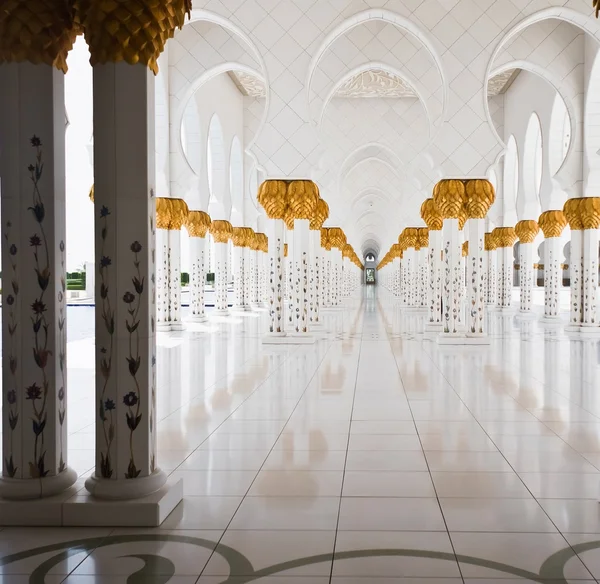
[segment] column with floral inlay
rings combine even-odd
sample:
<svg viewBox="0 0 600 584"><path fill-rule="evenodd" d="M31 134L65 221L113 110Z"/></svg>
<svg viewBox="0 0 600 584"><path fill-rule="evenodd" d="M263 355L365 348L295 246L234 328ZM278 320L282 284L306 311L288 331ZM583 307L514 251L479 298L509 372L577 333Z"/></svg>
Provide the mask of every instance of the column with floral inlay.
<svg viewBox="0 0 600 584"><path fill-rule="evenodd" d="M465 206L468 218L467 265L467 293L466 314L467 336L480 338L486 336L485 323L485 296L486 268L484 259L485 218L489 209L495 200L495 190L489 181L485 179L470 179L465 182L466 199Z"/></svg>
<svg viewBox="0 0 600 584"><path fill-rule="evenodd" d="M285 336L284 323L284 244L285 230L284 219L287 209L287 186L285 181L273 180L267 180L261 184L258 192L257 199L269 219L268 226L268 259L267 272L268 276L269 334L276 336Z"/></svg>
<svg viewBox="0 0 600 584"><path fill-rule="evenodd" d="M550 210L542 213L539 218L538 223L545 237L544 278L544 321L551 322L560 322L559 310L561 279L561 258L562 254L560 237L567 224L567 222L564 212L560 210Z"/></svg>
<svg viewBox="0 0 600 584"><path fill-rule="evenodd" d="M67 464L66 278L65 219L65 134L64 81L67 54L75 37L73 22L68 12L47 10L40 15L26 3L12 3L2 5L0 12L0 160L3 280L2 293L2 474L0 480L0 497L8 499L30 499L48 497L61 493L76 481L77 475ZM32 34L27 24L36 28L36 34ZM42 25L40 18L48 19Z"/></svg>
<svg viewBox="0 0 600 584"><path fill-rule="evenodd" d="M486 232L484 238L484 245L487 252L487 289L486 304L490 307L495 307L497 303L498 292L497 285L497 244L493 232Z"/></svg>
<svg viewBox="0 0 600 584"><path fill-rule="evenodd" d="M583 275L584 261L583 257L584 253L583 248L583 227L580 210L581 198L573 198L566 201L563 210L566 219L571 230L570 253L569 265L570 273L570 310L568 330L575 332L579 331L583 318L583 307L584 303L583 292Z"/></svg>
<svg viewBox="0 0 600 584"><path fill-rule="evenodd" d="M232 242L234 247L232 256L233 264L234 294L234 310L243 311L247 309L246 292L246 285L245 281L248 275L246 272L246 245L247 233L245 227L233 227Z"/></svg>
<svg viewBox="0 0 600 584"><path fill-rule="evenodd" d="M510 311L512 307L513 275L513 247L517 237L514 227L499 227L494 230L494 235L497 246L498 260L498 307L504 311Z"/></svg>
<svg viewBox="0 0 600 584"><path fill-rule="evenodd" d="M210 227L210 232L213 238L215 258L214 259L215 281L215 313L221 316L225 316L229 314L228 303L228 284L229 262L229 242L233 235L233 227L228 221L222 220L212 220Z"/></svg>
<svg viewBox="0 0 600 584"><path fill-rule="evenodd" d="M437 183L434 189L433 198L436 206L444 219L443 234L444 267L442 300L443 308L443 329L440 335L459 335L459 330L461 305L460 303L462 279L460 272L460 265L462 253L459 229L459 219L466 196L464 181L453 179L446 179Z"/></svg>
<svg viewBox="0 0 600 584"><path fill-rule="evenodd" d="M90 51L94 85L93 106L95 218L95 247L100 271L96 279L96 325L95 334L96 356L96 469L84 486L94 497L110 499L136 499L153 493L165 485L168 476L158 468L157 453L156 368L156 228L154 110L156 61L175 26L183 26L186 7L184 3L172 4L168 12L140 11L129 3L122 3L117 7L91 1L79 14ZM145 22L144 34L131 32L127 24L142 17ZM154 43L147 43L147 35L152 35Z"/></svg>
<svg viewBox="0 0 600 584"><path fill-rule="evenodd" d="M520 281L520 312L523 314L530 314L532 309L532 301L534 282L534 253L533 244L539 232L539 226L535 220L522 220L517 223L515 227L515 231L520 243L519 247Z"/></svg>
<svg viewBox="0 0 600 584"><path fill-rule="evenodd" d="M423 309L427 309L428 305L429 281L430 270L429 269L429 232L427 228L422 228L418 228L418 239L417 244L418 248L419 292L419 308Z"/></svg>
<svg viewBox="0 0 600 584"><path fill-rule="evenodd" d="M318 328L322 324L321 319L320 312L323 300L323 288L325 284L323 270L323 251L321 245L321 236L323 223L326 221L329 215L329 206L323 199L319 198L316 205L314 215L310 222L310 238L311 256L312 274L310 292L311 299L310 304L310 319L311 325Z"/></svg>
<svg viewBox="0 0 600 584"><path fill-rule="evenodd" d="M190 255L191 272L190 275L190 313L188 320L191 322L201 323L206 321L205 308L205 289L207 266L206 236L210 226L211 221L209 215L202 211L194 211L189 211L185 224L189 235Z"/></svg>
<svg viewBox="0 0 600 584"><path fill-rule="evenodd" d="M428 249L429 265L428 315L426 330L438 332L442 330L442 281L443 277L442 246L442 235L443 219L440 212L432 198L425 200L421 207L421 217L428 226L429 234L429 245Z"/></svg>
<svg viewBox="0 0 600 584"><path fill-rule="evenodd" d="M329 237L329 229L324 226L321 230L321 243L322 265L323 280L322 293L322 299L321 306L325 309L332 307L332 281L331 250L332 248L331 241Z"/></svg>
<svg viewBox="0 0 600 584"><path fill-rule="evenodd" d="M586 197L581 199L579 210L582 226L582 239L583 259L582 282L583 301L581 333L599 332L598 311L598 260L600 217L600 197Z"/></svg>

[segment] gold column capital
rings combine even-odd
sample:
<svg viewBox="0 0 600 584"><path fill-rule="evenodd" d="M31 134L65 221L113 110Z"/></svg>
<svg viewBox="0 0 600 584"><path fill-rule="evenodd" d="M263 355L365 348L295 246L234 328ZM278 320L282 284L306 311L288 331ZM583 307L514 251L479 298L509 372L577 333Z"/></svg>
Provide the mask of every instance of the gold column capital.
<svg viewBox="0 0 600 584"><path fill-rule="evenodd" d="M242 247L240 248L246 247L246 238L247 236L244 227L232 227L232 235L231 239L235 247Z"/></svg>
<svg viewBox="0 0 600 584"><path fill-rule="evenodd" d="M158 70L157 61L168 39L173 37L175 29L183 27L186 15L190 16L191 0L129 0L125 1L105 0L78 0L78 17L83 27L86 40L90 49L91 65L124 62L132 65L143 64L156 74Z"/></svg>
<svg viewBox="0 0 600 584"><path fill-rule="evenodd" d="M73 0L3 0L0 10L0 63L15 63L26 62L49 65L65 73L67 72L67 56L72 47L76 37L81 31L77 19Z"/></svg>
<svg viewBox="0 0 600 584"><path fill-rule="evenodd" d="M492 232L486 232L484 235L484 250L487 251L491 251L495 249L495 244L494 239L492 235Z"/></svg>
<svg viewBox="0 0 600 584"><path fill-rule="evenodd" d="M581 201L584 199L578 198L573 198L567 200L564 205L563 212L566 218L571 230L581 230L584 228L583 226L581 214Z"/></svg>
<svg viewBox="0 0 600 584"><path fill-rule="evenodd" d="M336 227L328 228L328 237L332 247L337 248L341 250L346 242L346 237L341 228Z"/></svg>
<svg viewBox="0 0 600 584"><path fill-rule="evenodd" d="M156 227L160 229L164 229L166 230L170 229L171 221L171 212L172 208L170 198L164 197L156 197Z"/></svg>
<svg viewBox="0 0 600 584"><path fill-rule="evenodd" d="M433 192L433 199L437 208L438 208L444 219L459 219L461 211L464 205L466 197L466 191L464 181L457 179L445 179L438 182L435 186Z"/></svg>
<svg viewBox="0 0 600 584"><path fill-rule="evenodd" d="M287 211L287 182L280 180L265 180L260 186L257 195L257 199L259 203L264 209L267 215L271 219L284 219Z"/></svg>
<svg viewBox="0 0 600 584"><path fill-rule="evenodd" d="M288 244L286 243L284 243L284 257L288 257Z"/></svg>
<svg viewBox="0 0 600 584"><path fill-rule="evenodd" d="M180 230L185 223L189 212L187 205L183 199L166 197L156 197L156 225L158 229L175 230Z"/></svg>
<svg viewBox="0 0 600 584"><path fill-rule="evenodd" d="M310 180L294 180L289 182L287 189L288 203L294 220L310 220L313 218L319 198L319 190L316 184Z"/></svg>
<svg viewBox="0 0 600 584"><path fill-rule="evenodd" d="M559 210L549 210L541 214L539 218L538 223L544 234L545 238L561 237L560 236L567 224L567 220L563 211Z"/></svg>
<svg viewBox="0 0 600 584"><path fill-rule="evenodd" d="M430 198L425 200L421 206L421 216L425 223L426 223L429 230L436 231L441 230L443 226L443 218L441 213L437 207L433 198Z"/></svg>
<svg viewBox="0 0 600 584"><path fill-rule="evenodd" d="M504 248L513 246L517 238L517 236L515 232L515 228L511 227L500 227L495 229L494 229L492 233L495 240L496 246L498 248Z"/></svg>
<svg viewBox="0 0 600 584"><path fill-rule="evenodd" d="M193 210L188 212L185 224L187 230L190 237L195 237L204 238L209 230L211 223L211 219L209 215L202 211L195 211Z"/></svg>
<svg viewBox="0 0 600 584"><path fill-rule="evenodd" d="M466 198L465 207L468 218L475 219L484 219L495 200L495 190L491 183L486 179L470 179L465 181L465 186Z"/></svg>
<svg viewBox="0 0 600 584"><path fill-rule="evenodd" d="M522 220L517 223L515 227L515 233L519 239L520 243L533 243L539 232L539 227L538 223L534 220Z"/></svg>
<svg viewBox="0 0 600 584"><path fill-rule="evenodd" d="M409 227L403 230L403 243L406 249L411 248L415 248L417 244L418 240L418 229Z"/></svg>
<svg viewBox="0 0 600 584"><path fill-rule="evenodd" d="M469 241L465 241L462 245L462 257L467 257L469 253Z"/></svg>
<svg viewBox="0 0 600 584"><path fill-rule="evenodd" d="M316 231L321 229L324 223L329 217L329 207L326 201L319 197L315 209L314 217L310 221L310 229Z"/></svg>
<svg viewBox="0 0 600 584"><path fill-rule="evenodd" d="M329 237L329 229L327 228L321 228L321 247L322 247L327 250L330 251L332 247L331 241Z"/></svg>
<svg viewBox="0 0 600 584"><path fill-rule="evenodd" d="M187 204L183 199L179 198L170 198L171 206L171 223L169 229L174 230L179 230L182 228L186 221L189 211Z"/></svg>
<svg viewBox="0 0 600 584"><path fill-rule="evenodd" d="M461 231L463 230L467 220L468 220L468 213L466 208L467 207L463 205L459 211L459 215L458 219L459 225L459 230Z"/></svg>
<svg viewBox="0 0 600 584"><path fill-rule="evenodd" d="M268 251L268 238L266 234L260 232L256 232L255 235L257 241L257 245L258 251L263 251L261 252L267 253Z"/></svg>
<svg viewBox="0 0 600 584"><path fill-rule="evenodd" d="M210 232L213 237L215 243L226 243L232 238L233 234L233 228L230 222L223 220L212 220L210 227Z"/></svg>
<svg viewBox="0 0 600 584"><path fill-rule="evenodd" d="M583 229L596 229L600 228L600 197L586 197L581 199L579 210Z"/></svg>
<svg viewBox="0 0 600 584"><path fill-rule="evenodd" d="M418 235L417 244L419 248L425 248L429 246L429 229L427 228L418 228Z"/></svg>

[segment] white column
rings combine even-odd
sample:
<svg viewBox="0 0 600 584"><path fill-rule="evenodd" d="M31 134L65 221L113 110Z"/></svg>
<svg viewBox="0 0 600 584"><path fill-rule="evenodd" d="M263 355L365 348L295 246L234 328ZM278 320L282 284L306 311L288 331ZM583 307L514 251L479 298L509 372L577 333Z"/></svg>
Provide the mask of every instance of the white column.
<svg viewBox="0 0 600 584"><path fill-rule="evenodd" d="M228 303L228 273L229 247L228 242L220 243L215 241L214 245L215 257L214 265L215 273L215 312L219 315L223 316L229 314Z"/></svg>
<svg viewBox="0 0 600 584"><path fill-rule="evenodd" d="M341 303L342 272L342 252L337 248L333 246L331 251L332 259L332 278L331 278L333 290L332 291L332 307L339 307Z"/></svg>
<svg viewBox="0 0 600 584"><path fill-rule="evenodd" d="M443 280L442 243L442 230L429 230L429 236L430 279L429 302L429 323L428 327L436 330L440 330L442 326L442 284Z"/></svg>
<svg viewBox="0 0 600 584"><path fill-rule="evenodd" d="M462 254L461 240L459 228L459 220L454 218L444 219L443 230L444 254L443 306L443 330L442 334L459 334L460 312L461 308L460 303L460 293L459 286L462 286L462 279L460 275L460 266Z"/></svg>
<svg viewBox="0 0 600 584"><path fill-rule="evenodd" d="M584 306L585 302L584 297L585 279L584 268L585 264L584 255L584 232L580 229L574 229L572 225L571 230L570 263L570 326L579 327L584 319ZM597 247L595 255L597 256Z"/></svg>
<svg viewBox="0 0 600 584"><path fill-rule="evenodd" d="M470 218L468 222L468 242L469 254L467 258L467 304L466 308L467 336L475 336L480 337L486 335L485 324L485 276L484 251L485 219L479 218Z"/></svg>
<svg viewBox="0 0 600 584"><path fill-rule="evenodd" d="M499 282L499 307L502 309L510 309L512 302L513 264L513 250L512 246L505 246L500 248L499 247L500 259Z"/></svg>
<svg viewBox="0 0 600 584"><path fill-rule="evenodd" d="M29 499L47 497L61 493L76 481L77 475L67 464L66 279L65 252L65 149L64 74L49 65L24 63L0 63L0 160L3 282L2 291L2 452L3 468L0 483L0 497L10 499ZM107 254L100 265L109 266L114 259Z"/></svg>
<svg viewBox="0 0 600 584"><path fill-rule="evenodd" d="M575 234L583 234L583 275L582 279L583 297L583 317L581 326L585 329L593 328L597 329L599 325L598 320L598 260L599 240L598 229L585 229L581 231L571 231L572 239Z"/></svg>
<svg viewBox="0 0 600 584"><path fill-rule="evenodd" d="M233 249L233 267L234 289L234 295L235 299L234 304L234 310L242 311L246 309L246 301L245 294L246 288L245 279L246 275L245 264L245 252L246 248L236 244Z"/></svg>
<svg viewBox="0 0 600 584"><path fill-rule="evenodd" d="M247 263L248 277L246 281L246 297L248 311L259 304L259 287L258 264L258 251L252 247L248 247L246 250L247 254Z"/></svg>
<svg viewBox="0 0 600 584"><path fill-rule="evenodd" d="M96 328L96 470L86 482L86 488L96 497L111 499L129 499L142 497L158 490L166 483L167 475L158 468L156 446L156 409L155 262L154 132L154 75L144 65L116 64L94 65L94 172L96 223L95 246L99 256L111 258L111 265L100 273L97 283ZM135 136L136 146L131 145L131 136Z"/></svg>
<svg viewBox="0 0 600 584"><path fill-rule="evenodd" d="M488 268L487 305L490 306L497 306L498 290L498 250L493 242L488 252Z"/></svg>
<svg viewBox="0 0 600 584"><path fill-rule="evenodd" d="M419 306L422 308L428 308L429 277L428 254L428 247L423 247L418 251L419 269Z"/></svg>
<svg viewBox="0 0 600 584"><path fill-rule="evenodd" d="M198 237L190 236L189 240L190 244L190 261L191 265L190 284L190 322L202 323L206 321L205 308L206 257L206 241L205 237Z"/></svg>
<svg viewBox="0 0 600 584"><path fill-rule="evenodd" d="M544 302L545 306L544 319L556 320L559 319L559 297L561 269L561 242L559 237L547 237L545 241L544 276Z"/></svg>
<svg viewBox="0 0 600 584"><path fill-rule="evenodd" d="M322 257L322 251L320 242L321 234L320 229L310 231L311 243L311 264L313 268L312 276L311 295L311 325L320 326L320 312L323 292Z"/></svg>
<svg viewBox="0 0 600 584"><path fill-rule="evenodd" d="M156 270L156 323L158 331L169 331L171 328L169 324L169 233L168 229L156 228L156 257L157 261Z"/></svg>
<svg viewBox="0 0 600 584"><path fill-rule="evenodd" d="M310 231L309 227L310 223L308 219L294 219L292 255L292 301L291 307L293 331L299 334L304 334L309 332L309 312L308 308L309 274L310 255L309 251L310 243Z"/></svg>
<svg viewBox="0 0 600 584"><path fill-rule="evenodd" d="M520 313L531 313L532 307L532 301L534 281L534 250L533 243L526 243L520 242L520 249Z"/></svg>
<svg viewBox="0 0 600 584"><path fill-rule="evenodd" d="M323 292L323 296L324 300L323 303L324 308L331 308L333 304L333 281L332 258L332 249L323 248L324 281Z"/></svg>
<svg viewBox="0 0 600 584"><path fill-rule="evenodd" d="M270 316L269 329L269 333L275 335L285 335L284 328L284 229L284 222L280 219L272 219L268 221L269 230L268 235L269 263L268 267L269 275L269 312Z"/></svg>
<svg viewBox="0 0 600 584"><path fill-rule="evenodd" d="M169 292L169 322L171 330L179 331L184 329L181 314L181 233L180 228L175 228L168 231L169 252L168 256L169 260L168 282Z"/></svg>

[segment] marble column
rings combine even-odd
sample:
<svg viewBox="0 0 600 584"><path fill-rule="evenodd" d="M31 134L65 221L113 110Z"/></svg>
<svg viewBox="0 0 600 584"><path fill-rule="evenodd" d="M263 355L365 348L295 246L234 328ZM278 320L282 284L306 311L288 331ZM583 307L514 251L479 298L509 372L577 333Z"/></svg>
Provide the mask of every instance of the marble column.
<svg viewBox="0 0 600 584"><path fill-rule="evenodd" d="M584 303L583 290L584 285L582 281L583 279L584 260L583 239L583 226L580 211L581 198L574 198L566 201L563 210L571 231L570 252L569 269L570 267L570 307L569 324L567 329L573 332L579 331L583 318L583 307Z"/></svg>
<svg viewBox="0 0 600 584"><path fill-rule="evenodd" d="M65 139L64 72L46 64L0 63L0 159L3 285L2 294L2 454L3 468L0 480L0 497L8 499L33 499L58 495L76 482L77 474L67 464L67 423L65 213ZM110 264L111 258L104 258L97 264L101 271ZM56 65L65 70L64 58Z"/></svg>
<svg viewBox="0 0 600 584"><path fill-rule="evenodd" d="M322 292L323 280L322 272L321 233L321 229L319 226L316 230L311 228L310 235L311 261L312 270L310 292L310 325L316 327L320 326L320 313Z"/></svg>
<svg viewBox="0 0 600 584"><path fill-rule="evenodd" d="M515 227L515 232L519 239L520 243L519 249L520 279L520 313L525 314L531 314L532 308L532 301L534 282L534 242L539 232L539 227L536 221L532 220L521 220Z"/></svg>
<svg viewBox="0 0 600 584"><path fill-rule="evenodd" d="M323 309L329 308L331 300L331 246L328 237L328 232L327 228L321 228L321 264L322 284L320 288L321 290L321 299L320 304Z"/></svg>
<svg viewBox="0 0 600 584"><path fill-rule="evenodd" d="M511 227L501 227L494 230L496 240L498 247L499 262L498 275L498 307L504 311L510 311L512 306L513 274L513 246L516 239L515 229Z"/></svg>
<svg viewBox="0 0 600 584"><path fill-rule="evenodd" d="M581 282L583 299L581 333L600 332L598 317L598 260L600 217L600 197L587 197L581 199L579 210L583 229L579 232L582 236L583 266ZM573 242L573 237L576 231L572 231L571 236ZM570 255L573 257L573 250Z"/></svg>
<svg viewBox="0 0 600 584"><path fill-rule="evenodd" d="M561 275L561 257L562 253L560 237L564 228L567 224L567 220L563 211L552 210L541 213L538 223L544 234L545 240L544 275L544 321L551 322L559 322Z"/></svg>
<svg viewBox="0 0 600 584"><path fill-rule="evenodd" d="M497 304L498 293L497 276L497 243L495 240L495 235L493 232L485 233L484 245L487 251L487 291L486 304L490 307L495 307Z"/></svg>
<svg viewBox="0 0 600 584"><path fill-rule="evenodd" d="M187 218L188 212L187 204L182 199L162 197L156 197L156 204L157 214L156 218L157 236L156 303L157 309L156 322L158 331L182 330L183 326L181 315L181 235L180 231Z"/></svg>
<svg viewBox="0 0 600 584"><path fill-rule="evenodd" d="M442 327L442 280L443 276L442 269L443 265L442 260L442 220L440 215L438 220L434 222L428 221L429 227L429 255L430 277L429 302L428 325L429 330L441 331Z"/></svg>
<svg viewBox="0 0 600 584"><path fill-rule="evenodd" d="M418 228L418 251L419 289L419 307L422 309L427 309L429 305L428 297L429 293L429 247L429 233L427 228Z"/></svg>
<svg viewBox="0 0 600 584"><path fill-rule="evenodd" d="M258 242L256 238L256 234L251 228L249 234L250 242L246 249L247 258L246 261L246 267L248 271L248 276L245 280L246 288L245 294L248 307L249 310L259 305L259 288L258 265Z"/></svg>
<svg viewBox="0 0 600 584"><path fill-rule="evenodd" d="M130 499L143 497L160 489L166 483L167 475L158 468L156 446L156 360L155 283L156 205L154 193L154 125L147 122L154 119L154 74L143 65L131 65L122 62L94 66L94 178L96 218L95 245L100 265L106 266L97 277L96 339L96 470L86 482L86 489L96 497L110 499ZM136 148L131 147L131 136L136 138Z"/></svg>
<svg viewBox="0 0 600 584"><path fill-rule="evenodd" d="M245 227L233 227L233 233L232 238L233 246L233 267L234 289L234 304L233 309L239 311L244 311L247 309L246 288L247 271L246 260L247 233Z"/></svg>
<svg viewBox="0 0 600 584"><path fill-rule="evenodd" d="M229 259L229 241L233 235L233 228L229 222L224 220L212 220L210 227L210 232L214 241L214 249L215 257L214 261L215 277L215 314L221 316L225 316L229 314L228 303L228 281Z"/></svg>
<svg viewBox="0 0 600 584"><path fill-rule="evenodd" d="M199 211L190 211L186 220L186 226L189 236L191 270L190 277L190 314L188 318L189 322L201 323L207 320L205 313L205 292L207 257L206 248L206 235L210 226L211 221L209 216L205 212Z"/></svg>
<svg viewBox="0 0 600 584"><path fill-rule="evenodd" d="M269 313L270 317L269 332L273 335L285 335L284 324L285 320L284 299L285 288L284 279L285 274L284 269L284 240L285 226L283 220L274 218L269 223L268 243L269 249L269 262L268 266L269 276L268 284L269 300Z"/></svg>
<svg viewBox="0 0 600 584"><path fill-rule="evenodd" d="M460 316L461 308L459 287L463 285L460 273L460 265L462 253L459 223L459 218L462 212L466 197L465 185L462 180L448 179L438 182L434 189L433 198L436 206L444 219L443 224L444 275L443 286L443 329L438 340L444 335L449 336L460 336Z"/></svg>

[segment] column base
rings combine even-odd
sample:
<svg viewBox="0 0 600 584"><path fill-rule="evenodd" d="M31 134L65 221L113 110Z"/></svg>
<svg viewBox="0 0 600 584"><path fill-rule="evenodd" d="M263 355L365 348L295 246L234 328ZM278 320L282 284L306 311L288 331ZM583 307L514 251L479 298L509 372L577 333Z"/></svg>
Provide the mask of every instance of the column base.
<svg viewBox="0 0 600 584"><path fill-rule="evenodd" d="M231 314L229 308L223 309L216 309L216 307L213 313L214 316L228 316Z"/></svg>
<svg viewBox="0 0 600 584"><path fill-rule="evenodd" d="M600 337L600 326L590 326L582 325L579 329L580 336L588 338L595 337Z"/></svg>
<svg viewBox="0 0 600 584"><path fill-rule="evenodd" d="M57 475L45 477L40 479L17 479L4 477L0 478L0 502L3 504L0 507L4 512L4 504L17 501L29 501L37 499L43 500L60 494L68 490L77 480L77 473L68 466L65 470ZM3 525L2 521L3 513L0 511L0 525Z"/></svg>
<svg viewBox="0 0 600 584"><path fill-rule="evenodd" d="M262 337L262 344L294 345L301 344L313 344L317 341L314 336L307 333L269 333Z"/></svg>
<svg viewBox="0 0 600 584"><path fill-rule="evenodd" d="M159 332L170 332L172 329L171 323L167 323L157 322L156 325L156 331Z"/></svg>
<svg viewBox="0 0 600 584"><path fill-rule="evenodd" d="M120 479L114 480L101 478L91 475L85 482L85 487L89 493L93 496L103 500L124 500L139 499L152 494L160 490L167 481L167 475L159 469L154 471L151 475L133 480L129 479Z"/></svg>
<svg viewBox="0 0 600 584"><path fill-rule="evenodd" d="M491 341L488 336L468 336L464 333L440 333L436 339L437 345L489 345Z"/></svg>
<svg viewBox="0 0 600 584"><path fill-rule="evenodd" d="M535 320L539 317L538 316L537 314L531 311L527 311L519 310L519 311L516 315L516 319L521 320Z"/></svg>
<svg viewBox="0 0 600 584"><path fill-rule="evenodd" d="M539 322L543 324L559 325L563 325L563 321L561 317L557 315L558 316L543 316L540 320Z"/></svg>
<svg viewBox="0 0 600 584"><path fill-rule="evenodd" d="M191 316L186 319L186 322L194 324L198 324L205 323L209 320L208 319L206 315L201 315L203 316Z"/></svg>
<svg viewBox="0 0 600 584"><path fill-rule="evenodd" d="M172 322L171 325L171 331L181 331L185 330L185 326L183 322L182 321L178 321L176 322Z"/></svg>
<svg viewBox="0 0 600 584"><path fill-rule="evenodd" d="M425 324L424 331L427 332L431 332L440 333L443 331L443 327L442 323L434 323L428 322Z"/></svg>
<svg viewBox="0 0 600 584"><path fill-rule="evenodd" d="M516 308L512 306L502 306L504 307L499 307L499 311L500 313L505 315L509 314L513 314L516 312Z"/></svg>
<svg viewBox="0 0 600 584"><path fill-rule="evenodd" d="M160 489L149 495L137 499L121 500L102 500L87 493L73 497L65 502L63 509L63 526L147 527L159 527L168 516L183 499L183 479L169 479Z"/></svg>

